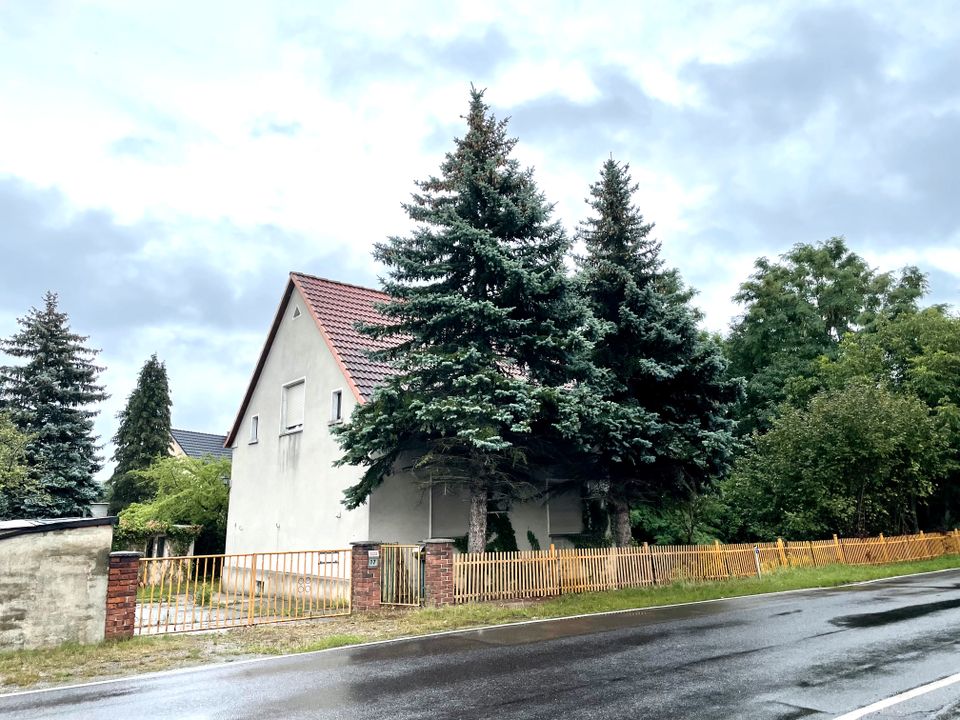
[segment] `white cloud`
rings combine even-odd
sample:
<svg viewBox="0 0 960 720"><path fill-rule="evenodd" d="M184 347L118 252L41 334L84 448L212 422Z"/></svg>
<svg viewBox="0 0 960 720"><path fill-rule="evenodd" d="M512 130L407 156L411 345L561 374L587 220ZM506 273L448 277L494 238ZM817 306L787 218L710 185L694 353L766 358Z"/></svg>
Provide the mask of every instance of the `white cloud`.
<svg viewBox="0 0 960 720"><path fill-rule="evenodd" d="M952 204L892 150L915 138L919 119L936 119L946 139L959 101L943 89L955 66L949 53L958 37L950 16L881 4L704 3L415 3L371 5L358 3L169 3L158 5L105 1L77 4L0 4L0 176L57 193L63 203L47 204L45 223L66 227L87 210L104 211L120 229L113 242L139 242L135 254L117 247L118 264L99 263L104 277L73 277L57 264L71 236L65 234L48 258L16 271L30 280L22 294L0 306L0 334L9 334L12 324L54 279L74 306L96 308L96 288L143 282L142 266L159 268L153 284L198 267L237 293L263 283L243 301L265 304L252 327L211 312L196 285L186 284L182 302L197 305L167 324L152 318L117 341L112 318L80 314L84 331L103 339L112 399L97 427L106 438L114 433L113 418L145 357L155 350L166 361L174 384L176 423L218 430L236 409L286 270L300 269L367 281L374 275L370 244L409 228L402 207L418 179L432 173L461 125L470 81L489 88L488 100L498 108L521 109L545 100L518 148L571 232L587 210L583 200L608 152L630 163L639 186L638 203L664 245L664 254L699 290L708 328L722 330L737 310L730 298L758 254L777 255L795 242L846 233L853 248L884 269L911 263L950 274L960 265ZM805 46L804 23L824 13L855 61L878 57L878 76L840 62L821 78L814 56L833 48L828 32L815 25L816 52ZM882 46L843 27L841 20L892 34ZM893 248L889 227L916 223L917 233ZM947 166L953 148L921 146L904 157L926 152ZM0 234L4 250L18 242L7 226ZM838 90L826 80L850 82Z"/></svg>

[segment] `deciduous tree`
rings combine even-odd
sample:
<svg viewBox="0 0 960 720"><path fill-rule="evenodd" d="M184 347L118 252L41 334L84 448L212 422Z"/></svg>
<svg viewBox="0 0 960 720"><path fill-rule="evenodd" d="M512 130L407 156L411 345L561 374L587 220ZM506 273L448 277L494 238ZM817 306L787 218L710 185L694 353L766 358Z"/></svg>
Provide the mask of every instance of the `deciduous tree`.
<svg viewBox="0 0 960 720"><path fill-rule="evenodd" d="M925 405L912 395L900 395L859 378L836 390L826 390L814 396L806 409L785 405L767 433L757 436L753 445L737 463L730 478L724 482L724 497L739 521L738 534L751 538L771 539L779 535L794 538L830 537L831 532L850 536L916 530L916 502L930 495L943 473L948 446L942 431Z"/></svg>
<svg viewBox="0 0 960 720"><path fill-rule="evenodd" d="M853 381L862 381L883 387L899 395L919 398L929 409L932 418L940 426L951 449L943 459L943 475L936 484L933 494L919 508L921 524L929 528L951 529L960 515L960 319L938 305L919 312L905 312L878 322L872 332L851 333L844 338L834 359L821 358L817 373L808 384L813 387L838 389Z"/></svg>
<svg viewBox="0 0 960 720"><path fill-rule="evenodd" d="M29 437L20 432L12 422L7 414L0 412L0 520L48 515L51 500L36 480L30 477L26 454Z"/></svg>
<svg viewBox="0 0 960 720"><path fill-rule="evenodd" d="M762 257L756 261L754 274L741 285L734 299L746 307L744 313L733 323L726 347L732 375L746 378L746 395L738 413L740 434L768 427L778 405L786 398L790 379L808 377L815 373L819 356L834 357L841 340L849 332L861 329L870 330L882 319L917 310L917 302L926 290L926 277L915 268L907 266L897 274L875 272L861 257L849 250L843 238L835 237L817 245L797 244L776 263Z"/></svg>
<svg viewBox="0 0 960 720"><path fill-rule="evenodd" d="M225 459L177 457L165 457L157 460L144 470L132 471L142 476L143 485L156 488L154 496L145 502L132 504L120 513L121 525L138 528L153 522L161 526L174 524L202 526L197 548L198 552L218 553L223 551L226 532L229 492L226 481L230 476L230 461Z"/></svg>

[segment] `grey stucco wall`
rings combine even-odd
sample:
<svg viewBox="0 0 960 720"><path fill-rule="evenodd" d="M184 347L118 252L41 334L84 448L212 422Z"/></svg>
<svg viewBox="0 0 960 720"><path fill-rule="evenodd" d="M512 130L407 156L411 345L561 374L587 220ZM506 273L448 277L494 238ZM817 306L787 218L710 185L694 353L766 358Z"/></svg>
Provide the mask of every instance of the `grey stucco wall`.
<svg viewBox="0 0 960 720"><path fill-rule="evenodd" d="M104 633L109 557L112 539L112 525L103 525L25 534L0 540L0 649L15 649L54 646L67 642L96 643L103 639Z"/></svg>
<svg viewBox="0 0 960 720"><path fill-rule="evenodd" d="M343 453L331 432L330 413L332 391L342 390L343 416L348 418L357 402L298 290L295 289L282 311L283 317L244 415L234 446L226 544L226 553L242 553L346 548L351 541L369 539L369 512L366 505L351 511L341 505L344 489L360 481L362 468L332 465ZM281 431L282 388L285 384L304 379L304 420L302 429L295 432ZM258 441L250 441L251 418L258 415ZM299 317L294 317L296 308L302 309Z"/></svg>
<svg viewBox="0 0 960 720"><path fill-rule="evenodd" d="M390 476L374 490L368 501L371 537L388 542L415 543L430 537L459 537L467 534L469 511L469 496L465 488L458 486L449 487L441 483L431 485L413 472L399 472ZM559 547L571 546L565 535L582 531L582 505L577 492L552 495L548 499L531 490L531 496L525 501L513 502L509 515L519 550L532 550L527 534L529 530L535 537L543 550L552 543Z"/></svg>

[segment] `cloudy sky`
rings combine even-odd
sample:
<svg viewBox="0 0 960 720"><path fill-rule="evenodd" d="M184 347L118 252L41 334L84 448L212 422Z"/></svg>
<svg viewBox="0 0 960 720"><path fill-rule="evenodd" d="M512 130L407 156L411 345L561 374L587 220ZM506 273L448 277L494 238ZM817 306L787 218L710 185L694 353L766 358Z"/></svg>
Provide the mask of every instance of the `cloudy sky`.
<svg viewBox="0 0 960 720"><path fill-rule="evenodd" d="M621 3L412 3L0 1L0 336L50 289L57 291L75 327L101 348L111 400L104 405L97 431L107 440L144 359L156 351L172 377L174 426L224 433L234 416L290 269L362 284L375 284L378 270L369 257L370 244L409 228L401 207L418 179L433 171L461 128L470 82L488 89L487 99L521 140L517 150L571 230L584 214L586 189L609 154L631 163L644 215L655 222L665 257L696 287L710 329L724 330L737 309L729 299L759 255L778 255L795 243L844 234L850 246L883 271L914 263L930 274L933 301L960 303L960 72L960 31L953 2L925 2L921 13L904 3Z"/></svg>

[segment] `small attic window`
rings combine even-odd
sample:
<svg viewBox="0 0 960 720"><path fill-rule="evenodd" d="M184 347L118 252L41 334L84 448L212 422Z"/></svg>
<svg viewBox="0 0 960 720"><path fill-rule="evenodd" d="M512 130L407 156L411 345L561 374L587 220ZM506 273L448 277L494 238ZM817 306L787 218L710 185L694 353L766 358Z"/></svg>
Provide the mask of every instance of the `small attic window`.
<svg viewBox="0 0 960 720"><path fill-rule="evenodd" d="M293 313L293 318L297 318L301 316L302 313L299 306L297 305L296 304Z"/></svg>
<svg viewBox="0 0 960 720"><path fill-rule="evenodd" d="M336 423L342 421L343 418L342 413L343 408L342 405L342 390L333 390L331 397L331 408L330 423Z"/></svg>

